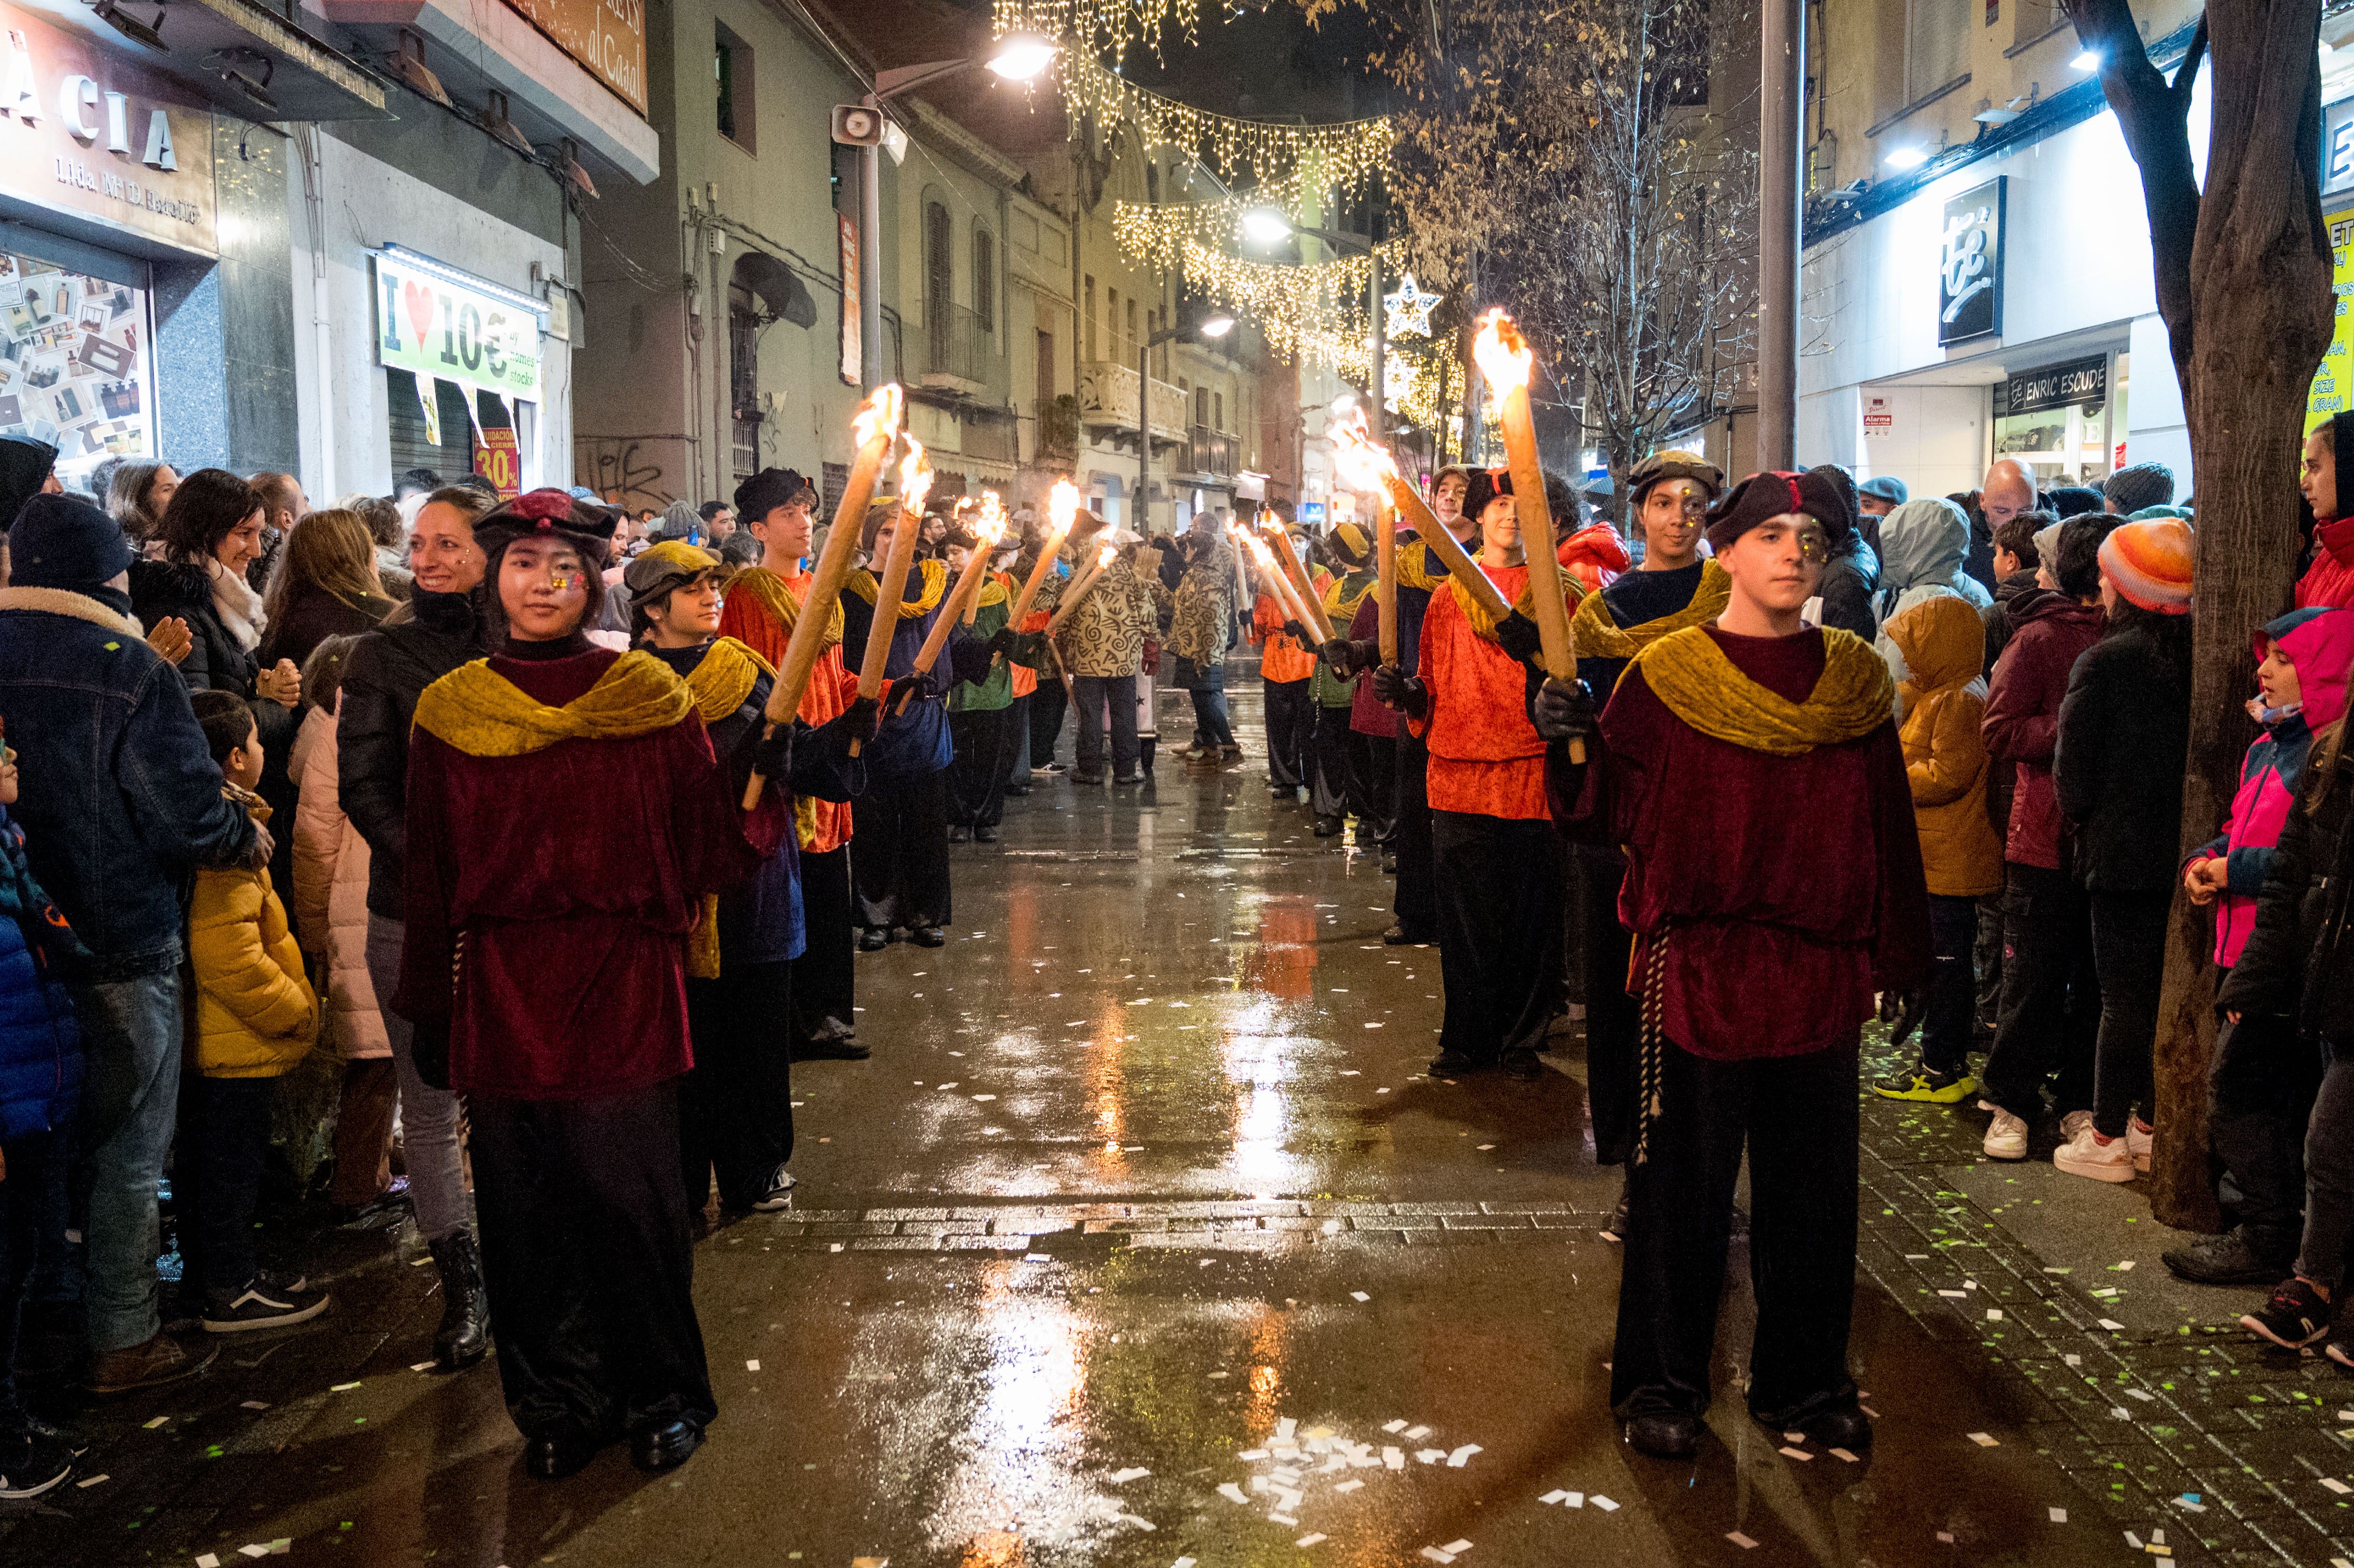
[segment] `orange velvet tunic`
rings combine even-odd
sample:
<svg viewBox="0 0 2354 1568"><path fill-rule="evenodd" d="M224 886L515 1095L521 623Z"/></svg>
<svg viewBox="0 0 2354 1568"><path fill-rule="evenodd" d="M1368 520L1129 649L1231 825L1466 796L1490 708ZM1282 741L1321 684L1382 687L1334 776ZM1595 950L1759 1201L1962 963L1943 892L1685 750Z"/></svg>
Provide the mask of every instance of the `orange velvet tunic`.
<svg viewBox="0 0 2354 1568"><path fill-rule="evenodd" d="M811 579L808 574L788 580L760 567L739 573L725 598L718 634L741 641L775 668L781 668L791 629L765 601L769 592L787 593L797 603L803 600ZM795 714L813 728L839 716L856 695L856 680L845 668L839 641L821 654ZM801 797L795 801L799 847L805 853L824 853L842 847L854 834L852 804ZM747 582L757 576L766 582Z"/></svg>
<svg viewBox="0 0 2354 1568"><path fill-rule="evenodd" d="M1417 671L1429 694L1428 715L1414 726L1429 748L1428 799L1431 809L1511 820L1549 819L1545 778L1545 745L1526 715L1526 666L1501 649L1478 636L1449 588L1434 592L1422 623ZM1516 602L1527 587L1527 567L1487 567L1487 574L1507 599Z"/></svg>

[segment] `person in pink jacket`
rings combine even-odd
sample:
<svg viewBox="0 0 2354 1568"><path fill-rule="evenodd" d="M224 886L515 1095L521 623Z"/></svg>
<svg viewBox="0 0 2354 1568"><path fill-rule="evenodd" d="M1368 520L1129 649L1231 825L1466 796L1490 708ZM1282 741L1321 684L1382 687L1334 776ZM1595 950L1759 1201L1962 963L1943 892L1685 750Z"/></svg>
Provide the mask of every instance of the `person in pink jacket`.
<svg viewBox="0 0 2354 1568"><path fill-rule="evenodd" d="M2213 1285L2269 1284L2289 1275L2299 1249L2305 1187L2303 1151L2307 1118L2322 1075L2320 1054L2282 1020L2252 1015L2223 1027L2211 1075L2211 1137L2223 1171L2220 1194L2236 1222L2229 1231L2164 1253L2167 1266L2182 1278ZM2278 838L2296 800L2315 733L2340 718L2346 708L2349 662L2354 662L2354 609L2305 607L2269 623L2255 640L2260 694L2248 705L2265 731L2249 748L2224 831L2187 857L2182 878L2192 902L2215 908L2214 960L2225 971L2235 966L2254 926L2258 898Z"/></svg>

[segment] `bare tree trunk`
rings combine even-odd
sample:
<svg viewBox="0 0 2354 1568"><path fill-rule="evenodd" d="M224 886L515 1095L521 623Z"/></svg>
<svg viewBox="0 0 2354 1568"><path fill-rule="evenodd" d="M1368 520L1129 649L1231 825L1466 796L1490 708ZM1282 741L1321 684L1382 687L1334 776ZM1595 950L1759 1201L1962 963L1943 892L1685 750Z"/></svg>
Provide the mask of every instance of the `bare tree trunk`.
<svg viewBox="0 0 2354 1568"><path fill-rule="evenodd" d="M2298 544L2296 469L2310 380L2333 329L2332 259L2318 199L2318 0L2251 0L2210 11L2173 87L2149 67L2123 0L2076 0L2069 8L2084 40L2105 54L2101 79L2143 173L2160 302L2184 392L2198 489L2193 683L2180 849L2210 839L2228 811L2253 726L2244 715L2252 634L2289 603ZM2220 1225L2208 1141L2208 1074L2215 1032L2210 920L2178 892L2169 933L2156 1057L2158 1135L2151 1171L2154 1215L2175 1226L2212 1231ZM2182 120L2202 40L2212 53L2211 126L2204 193L2193 189Z"/></svg>

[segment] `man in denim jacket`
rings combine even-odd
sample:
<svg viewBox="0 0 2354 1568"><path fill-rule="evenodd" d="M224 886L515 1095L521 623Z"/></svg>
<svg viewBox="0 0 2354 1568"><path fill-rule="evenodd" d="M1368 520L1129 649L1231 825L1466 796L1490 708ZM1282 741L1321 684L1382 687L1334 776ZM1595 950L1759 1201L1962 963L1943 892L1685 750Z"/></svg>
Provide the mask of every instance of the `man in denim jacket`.
<svg viewBox="0 0 2354 1568"><path fill-rule="evenodd" d="M87 1091L78 1143L90 1188L86 1306L93 1393L109 1393L172 1380L202 1365L161 1332L155 1258L160 1252L156 1190L174 1128L180 1064L181 889L192 867L242 863L269 853L263 832L227 799L178 674L147 645L126 596L130 552L119 525L97 509L62 495L40 495L27 503L11 531L12 585L0 591L0 714L25 758L20 817L34 867L93 956L68 979L88 1054Z"/></svg>

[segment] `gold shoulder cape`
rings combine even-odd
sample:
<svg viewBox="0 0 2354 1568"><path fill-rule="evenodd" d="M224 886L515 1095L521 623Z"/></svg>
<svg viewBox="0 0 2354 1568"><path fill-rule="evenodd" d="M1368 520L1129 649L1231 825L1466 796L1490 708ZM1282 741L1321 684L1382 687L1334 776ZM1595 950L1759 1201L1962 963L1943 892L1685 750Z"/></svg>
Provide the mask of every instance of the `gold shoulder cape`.
<svg viewBox="0 0 2354 1568"><path fill-rule="evenodd" d="M1365 596L1374 588L1378 580L1376 574L1366 572L1360 582L1358 573L1333 578L1327 585L1321 596L1321 607L1331 622L1336 635L1344 636Z"/></svg>
<svg viewBox="0 0 2354 1568"><path fill-rule="evenodd" d="M1477 636L1491 643L1497 642L1499 620L1490 613L1461 579L1451 575L1444 579L1457 604ZM1567 605L1574 610L1583 609L1582 599L1587 597L1583 584L1565 571L1560 574ZM1511 609L1524 618L1534 621L1534 572Z"/></svg>
<svg viewBox="0 0 2354 1568"><path fill-rule="evenodd" d="M1007 602L1011 596L1004 582L993 576L984 579L976 601L976 609L991 607Z"/></svg>
<svg viewBox="0 0 2354 1568"><path fill-rule="evenodd" d="M1744 675L1703 629L1694 626L1660 637L1635 657L1634 668L1640 670L1648 686L1678 718L1704 734L1752 750L1785 757L1859 738L1893 717L1894 684L1887 665L1872 645L1841 629L1824 628L1826 669L1804 704L1792 703Z"/></svg>
<svg viewBox="0 0 2354 1568"><path fill-rule="evenodd" d="M620 739L648 734L675 725L695 709L690 687L660 661L642 651L631 651L615 662L587 693L558 708L541 704L479 660L464 664L429 684L419 698L415 725L469 756L505 758L529 754L567 738Z"/></svg>
<svg viewBox="0 0 2354 1568"><path fill-rule="evenodd" d="M1716 619L1729 603L1730 577L1712 556L1703 564L1701 583L1685 609L1629 628L1621 628L1614 620L1601 593L1591 594L1579 604L1572 623L1572 647L1575 657L1630 660L1665 635Z"/></svg>
<svg viewBox="0 0 2354 1568"><path fill-rule="evenodd" d="M747 593L790 633L799 619L800 604L780 577L766 568L758 567L745 569L728 581L726 593ZM828 622L820 652L841 642L843 636L843 613L838 599L828 607Z"/></svg>
<svg viewBox="0 0 2354 1568"><path fill-rule="evenodd" d="M899 619L911 619L927 613L939 603L947 587L948 574L945 563L934 557L914 563L921 584L916 599L903 598ZM870 569L862 568L850 574L844 586L870 605L876 603L879 593L879 580Z"/></svg>
<svg viewBox="0 0 2354 1568"><path fill-rule="evenodd" d="M730 715L741 708L749 696L759 675L774 676L776 671L752 649L737 639L723 637L715 641L701 662L684 679L706 726Z"/></svg>

